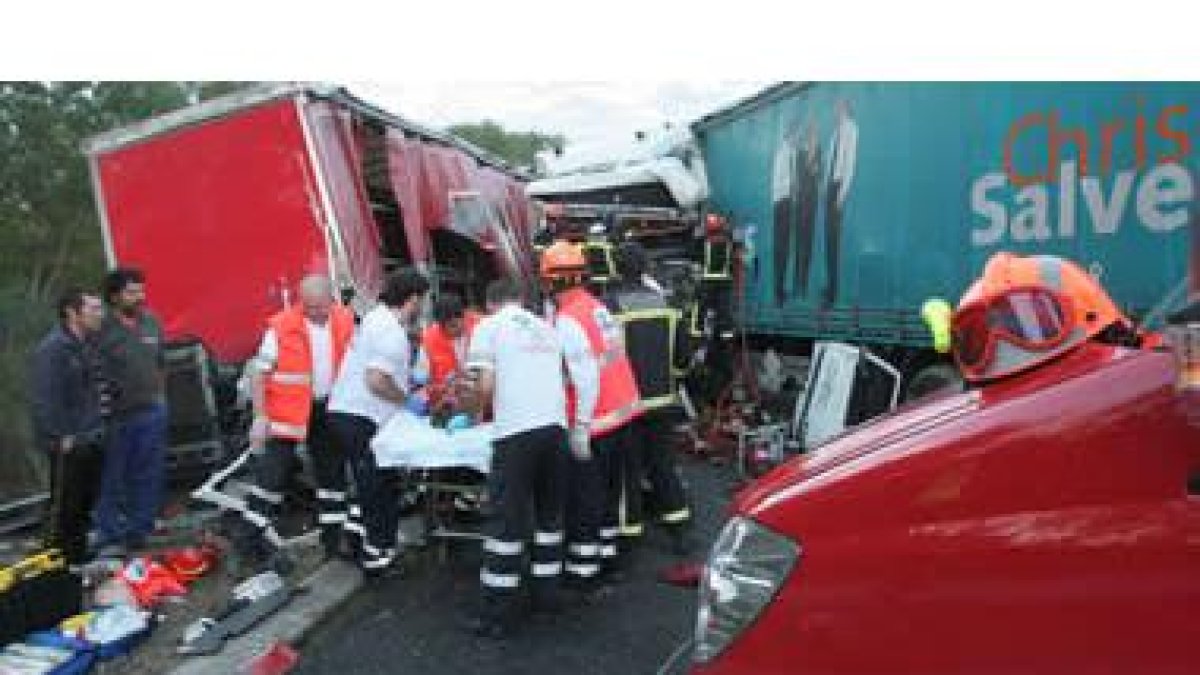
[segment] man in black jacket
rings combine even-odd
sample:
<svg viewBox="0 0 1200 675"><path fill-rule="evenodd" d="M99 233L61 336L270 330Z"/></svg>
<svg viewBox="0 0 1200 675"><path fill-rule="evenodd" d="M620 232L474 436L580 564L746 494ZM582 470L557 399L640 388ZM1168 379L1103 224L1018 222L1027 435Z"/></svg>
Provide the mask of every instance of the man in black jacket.
<svg viewBox="0 0 1200 675"><path fill-rule="evenodd" d="M644 531L641 480L643 473L650 484L659 520L671 537L673 550L681 555L687 552L685 532L691 518L686 493L676 465L671 441L673 428L683 417L679 399L677 378L681 359L686 351L686 334L679 325L681 313L668 305L661 290L648 273L648 255L640 244L625 241L615 250L614 259L618 279L607 298L610 308L623 325L626 351L634 372L645 413L635 423L637 444L624 457L619 483L622 487L621 534L626 543L632 545Z"/></svg>
<svg viewBox="0 0 1200 675"><path fill-rule="evenodd" d="M62 295L57 306L59 322L42 340L33 352L32 399L34 430L38 445L50 455L52 504L47 531L47 545L61 548L69 563L79 563L85 559L89 516L97 494L102 467L102 423L99 372L96 354L87 339L99 330L103 316L103 304L98 296L73 287Z"/></svg>

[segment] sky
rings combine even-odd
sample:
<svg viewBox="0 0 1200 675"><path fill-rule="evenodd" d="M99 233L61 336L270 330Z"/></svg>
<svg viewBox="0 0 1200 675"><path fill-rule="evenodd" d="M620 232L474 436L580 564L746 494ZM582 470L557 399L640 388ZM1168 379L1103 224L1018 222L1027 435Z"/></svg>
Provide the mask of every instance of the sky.
<svg viewBox="0 0 1200 675"><path fill-rule="evenodd" d="M654 131L669 122L677 126L688 123L727 104L757 93L771 83L758 81L663 81L659 82L350 82L347 86L356 95L385 109L420 123L439 128L454 124L492 120L511 131L536 131L565 134L568 142L567 153L574 162L604 161L632 142L636 131Z"/></svg>

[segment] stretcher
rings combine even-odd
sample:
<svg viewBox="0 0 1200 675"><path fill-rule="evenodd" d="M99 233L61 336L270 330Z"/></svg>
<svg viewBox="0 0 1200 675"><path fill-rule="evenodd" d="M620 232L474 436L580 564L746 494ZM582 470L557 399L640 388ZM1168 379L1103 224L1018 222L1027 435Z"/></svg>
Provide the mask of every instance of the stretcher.
<svg viewBox="0 0 1200 675"><path fill-rule="evenodd" d="M477 529L464 526L455 516L456 504L464 498L477 505L486 500L487 484L486 475L490 472L492 425L480 425L465 429L450 431L433 427L428 418L401 411L392 417L377 433L371 443L378 467L397 469L403 471L409 485L424 493L423 509L425 536L443 544L440 550L443 560L447 554L447 544L454 539L478 540L482 538Z"/></svg>
<svg viewBox="0 0 1200 675"><path fill-rule="evenodd" d="M407 411L401 411L393 416L377 433L371 443L379 468L399 468L408 470L462 468L469 468L484 474L489 473L492 451L491 444L492 432L491 425L479 425L466 429L451 431L434 428L428 418L415 416Z"/></svg>

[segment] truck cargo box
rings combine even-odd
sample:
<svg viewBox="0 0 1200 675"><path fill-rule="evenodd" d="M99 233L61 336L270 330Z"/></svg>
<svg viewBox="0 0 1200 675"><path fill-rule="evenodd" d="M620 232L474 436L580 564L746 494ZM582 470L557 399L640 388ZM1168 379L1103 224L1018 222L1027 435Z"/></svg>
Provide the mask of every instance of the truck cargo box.
<svg viewBox="0 0 1200 675"><path fill-rule="evenodd" d="M1064 255L1091 269L1127 311L1142 316L1182 279L1186 271L1186 227L1195 206L1197 161L1193 146L1200 119L1195 103L1200 85L1184 83L785 83L698 121L693 127L701 144L710 184L710 209L728 216L748 234L751 257L745 280L743 316L747 330L756 334L916 346L928 346L929 336L919 317L920 303L933 295L956 301L982 263L997 250ZM829 279L832 240L837 243L835 283Z"/></svg>

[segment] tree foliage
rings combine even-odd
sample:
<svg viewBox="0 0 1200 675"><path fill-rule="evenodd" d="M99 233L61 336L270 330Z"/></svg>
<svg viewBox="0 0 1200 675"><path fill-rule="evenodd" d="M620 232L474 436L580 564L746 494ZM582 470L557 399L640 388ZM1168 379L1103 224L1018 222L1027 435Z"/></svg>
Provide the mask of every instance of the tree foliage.
<svg viewBox="0 0 1200 675"><path fill-rule="evenodd" d="M536 131L518 132L507 131L495 121L485 120L479 123L454 125L448 128L448 132L494 154L515 166L533 172L537 167L536 155L543 150L554 150L561 151L566 145L566 138L560 134L548 134Z"/></svg>
<svg viewBox="0 0 1200 675"><path fill-rule="evenodd" d="M105 82L76 82L58 83L16 82L0 84L0 179L0 286L21 285L28 300L43 302L66 281L93 282L103 264L101 237L86 161L80 149L82 141L89 136L229 91L236 83L155 82L137 83Z"/></svg>

